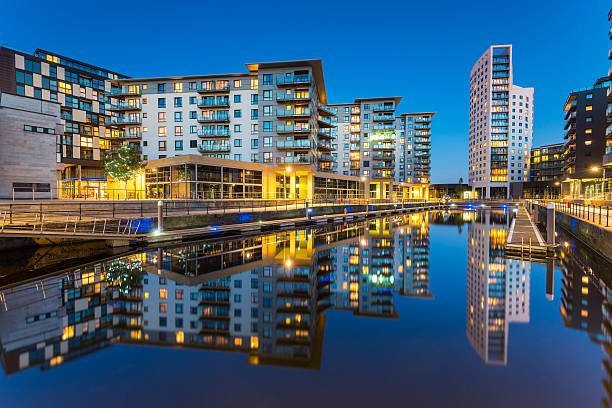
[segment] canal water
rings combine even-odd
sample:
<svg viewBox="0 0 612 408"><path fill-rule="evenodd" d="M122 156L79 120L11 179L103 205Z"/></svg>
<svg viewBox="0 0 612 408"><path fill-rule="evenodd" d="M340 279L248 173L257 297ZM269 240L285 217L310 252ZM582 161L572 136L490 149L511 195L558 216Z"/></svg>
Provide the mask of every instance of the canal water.
<svg viewBox="0 0 612 408"><path fill-rule="evenodd" d="M458 212L431 212L249 237L225 238L119 253L91 244L0 254L0 360L4 374L0 376L0 407L247 406L382 406L386 404L421 407L597 407L609 398L611 352L610 265L559 230L562 247L554 264L504 258L503 246L513 213L501 210Z"/></svg>

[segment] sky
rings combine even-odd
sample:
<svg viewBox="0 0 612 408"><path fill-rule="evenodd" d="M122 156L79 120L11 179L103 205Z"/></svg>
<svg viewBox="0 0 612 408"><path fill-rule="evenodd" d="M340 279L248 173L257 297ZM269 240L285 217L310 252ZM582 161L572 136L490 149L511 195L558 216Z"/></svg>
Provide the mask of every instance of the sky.
<svg viewBox="0 0 612 408"><path fill-rule="evenodd" d="M565 0L517 0L505 2L477 1L315 1L305 2L253 1L127 1L121 2L33 1L9 2L2 7L3 21L0 27L0 45L31 53L38 47L134 77L168 76L246 72L245 63L281 60L322 58L328 103L350 102L359 97L404 96L396 112L436 111L432 126L432 183L467 181L469 109L469 71L480 55L492 44L513 44L514 81L518 86L535 87L534 122L534 146L562 141L564 103L571 89L589 86L599 77L607 75L609 42L607 14L611 5L608 0L588 0L580 2Z"/></svg>

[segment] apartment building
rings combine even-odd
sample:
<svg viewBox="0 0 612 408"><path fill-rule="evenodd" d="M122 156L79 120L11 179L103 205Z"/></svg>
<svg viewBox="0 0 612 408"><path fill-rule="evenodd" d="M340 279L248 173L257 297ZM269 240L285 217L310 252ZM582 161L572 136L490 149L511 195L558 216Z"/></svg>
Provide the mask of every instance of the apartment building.
<svg viewBox="0 0 612 408"><path fill-rule="evenodd" d="M522 183L528 179L530 150L533 137L533 128L534 92L533 88L524 88L513 84L512 45L495 45L488 48L472 68L470 75L470 109L468 182L481 198L504 198L519 197L522 192Z"/></svg>
<svg viewBox="0 0 612 408"><path fill-rule="evenodd" d="M607 119L607 90L611 83L606 76L597 80L592 87L576 89L570 92L564 105L565 131L565 149L563 157L564 161L564 180L562 184L562 195L573 197L589 198L599 196L602 188L601 178L603 170L601 165L605 151Z"/></svg>
<svg viewBox="0 0 612 408"><path fill-rule="evenodd" d="M529 198L551 198L559 196L561 189L560 185L563 178L564 159L563 159L565 148L563 143L556 143L532 148L530 162L529 180L523 184L523 196Z"/></svg>
<svg viewBox="0 0 612 408"><path fill-rule="evenodd" d="M106 180L101 169L101 155L104 150L111 148L110 131L104 124L108 115L105 109L109 90L107 80L122 79L123 75L76 60L43 50L37 49L32 55L0 46L0 91L57 103L61 105L60 117L63 131L57 135L56 160L60 165L61 188L68 190L83 188L94 194Z"/></svg>
<svg viewBox="0 0 612 408"><path fill-rule="evenodd" d="M604 190L606 199L612 199L612 64L608 71L608 79L610 82L607 91L608 104L606 113L607 119L606 137L605 148L605 152L602 163L604 169L603 172L603 177L605 180ZM608 34L609 39L612 40L612 7L607 15L611 25ZM612 61L612 45L608 52L608 59Z"/></svg>

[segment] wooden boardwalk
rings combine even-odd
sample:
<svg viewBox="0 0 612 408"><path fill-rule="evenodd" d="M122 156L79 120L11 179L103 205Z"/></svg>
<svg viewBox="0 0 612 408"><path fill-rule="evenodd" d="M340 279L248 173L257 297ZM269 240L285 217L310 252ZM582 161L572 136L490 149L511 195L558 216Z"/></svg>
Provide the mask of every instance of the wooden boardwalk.
<svg viewBox="0 0 612 408"><path fill-rule="evenodd" d="M541 235L539 231L532 221L527 211L524 207L520 207L517 212L516 216L512 223L505 246L506 255L513 256L531 258L545 258L554 255L554 246L548 245Z"/></svg>

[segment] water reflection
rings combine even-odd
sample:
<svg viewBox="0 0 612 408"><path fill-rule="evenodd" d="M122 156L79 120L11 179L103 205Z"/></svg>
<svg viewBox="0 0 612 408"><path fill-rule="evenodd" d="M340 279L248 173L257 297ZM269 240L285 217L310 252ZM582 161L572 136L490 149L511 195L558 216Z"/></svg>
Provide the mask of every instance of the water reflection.
<svg viewBox="0 0 612 408"><path fill-rule="evenodd" d="M530 281L531 264L522 260L504 258L504 247L510 223L510 217L506 211L473 212L473 221L468 225L467 300L467 321L466 334L474 349L487 364L507 364L507 356L509 324L513 322L529 323Z"/></svg>
<svg viewBox="0 0 612 408"><path fill-rule="evenodd" d="M429 282L429 231L428 214L424 213L340 226L327 226L251 238L208 242L145 251L105 262L95 263L54 276L12 286L3 290L0 299L0 335L3 367L6 375L35 366L46 369L116 343L148 344L236 351L245 353L249 364L269 364L316 369L320 368L326 309L348 310L359 316L399 318L394 302L394 292L404 296L431 297Z"/></svg>

